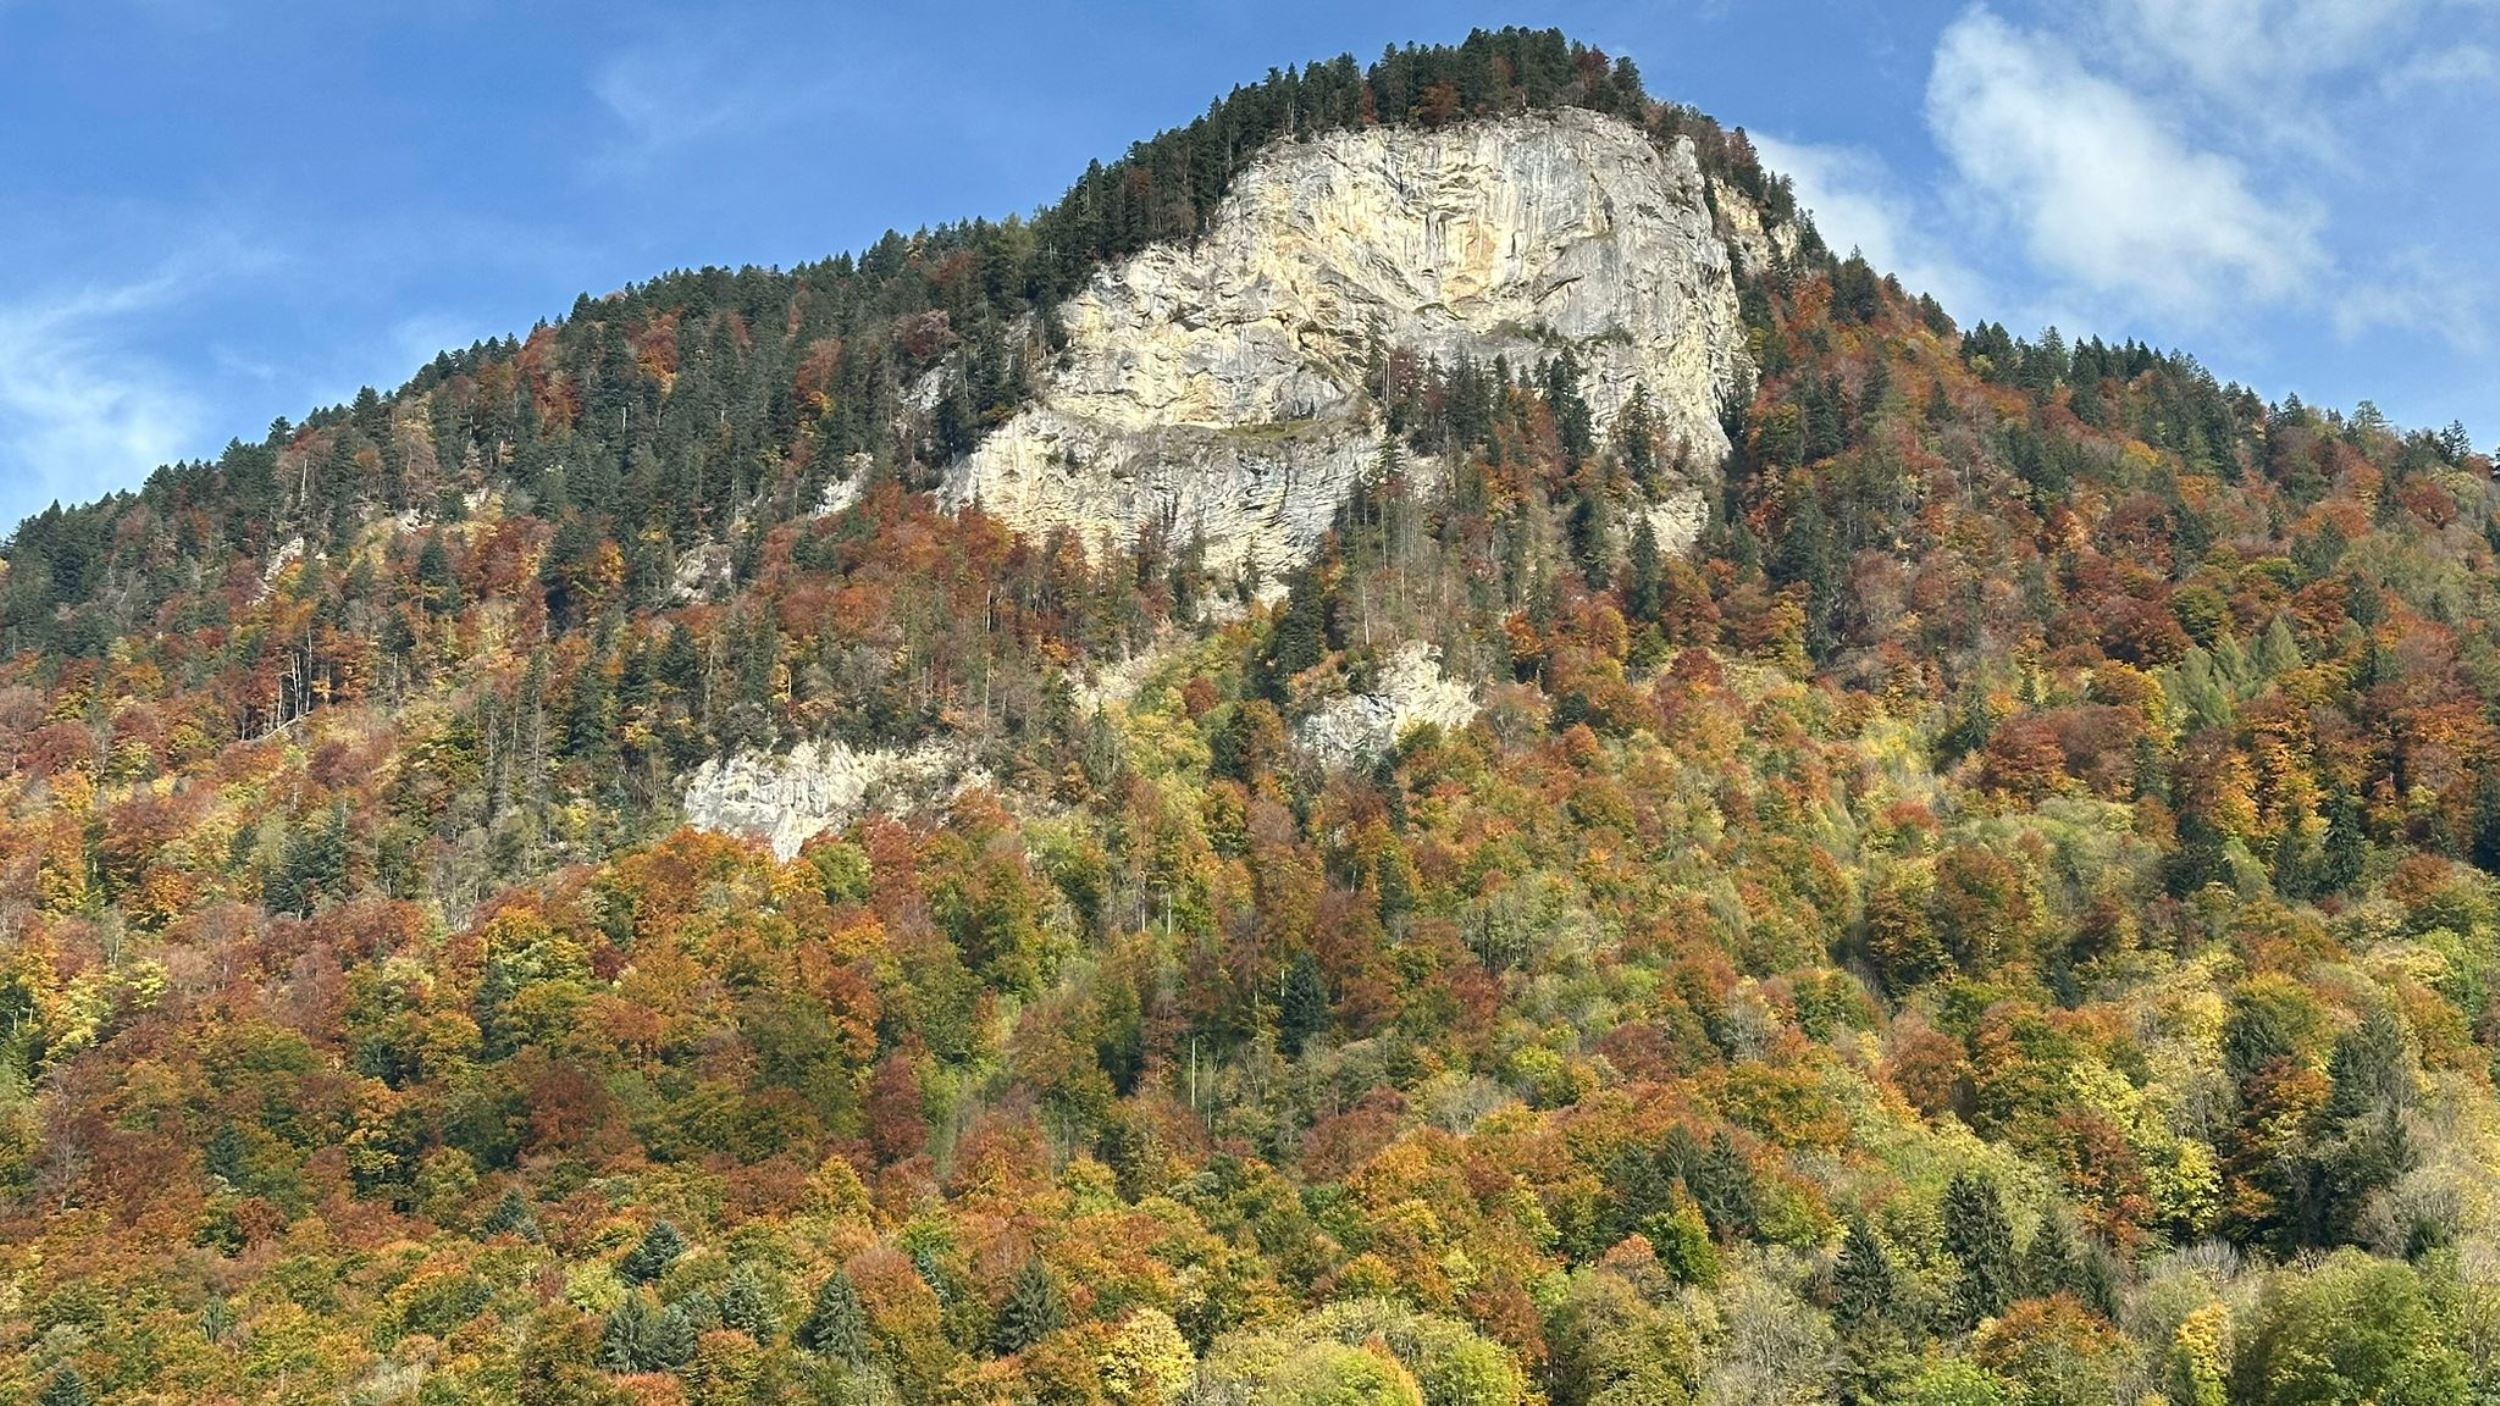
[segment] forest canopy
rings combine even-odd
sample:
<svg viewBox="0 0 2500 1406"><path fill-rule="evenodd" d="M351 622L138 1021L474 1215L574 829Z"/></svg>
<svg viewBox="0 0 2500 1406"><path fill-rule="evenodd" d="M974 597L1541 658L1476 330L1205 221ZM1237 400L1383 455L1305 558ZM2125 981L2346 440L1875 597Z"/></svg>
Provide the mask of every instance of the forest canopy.
<svg viewBox="0 0 2500 1406"><path fill-rule="evenodd" d="M0 1391L30 1401L1600 1403L2418 1403L2500 1400L2500 494L2466 436L2264 398L2154 347L1973 325L1819 241L1739 132L1645 96L1634 66L1549 33L1509 30L1276 73L1101 167L1034 218L944 226L793 271L704 269L634 286L112 498L22 525L0 597ZM1640 124L1799 236L1741 287L1752 379L1726 408L1728 461L1696 465L1636 407L1599 426L1570 359L1485 364L1380 348L1382 456L1315 556L1260 582L1210 576L1187 541L1025 539L925 492L939 469L1028 396L1062 297L1109 257L1196 232L1259 148L1337 126L1446 123L1567 103ZM969 780L922 806L873 809L790 853L683 825L687 775L800 741L960 751ZM1309 719L1371 687L1413 642L1472 695L1477 713L1351 761L1305 746ZM1652 510L1680 482L1711 487L1698 547L1662 550Z"/></svg>

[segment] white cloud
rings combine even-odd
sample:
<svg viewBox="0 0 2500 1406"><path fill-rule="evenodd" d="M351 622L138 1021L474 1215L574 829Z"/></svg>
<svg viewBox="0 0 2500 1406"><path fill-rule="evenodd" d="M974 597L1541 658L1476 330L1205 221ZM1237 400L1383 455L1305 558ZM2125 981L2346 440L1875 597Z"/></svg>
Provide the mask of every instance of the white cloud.
<svg viewBox="0 0 2500 1406"><path fill-rule="evenodd" d="M2209 93L2245 102L2283 96L2311 77L2367 65L2407 28L2424 6L2420 0L2107 0L2105 10L2120 34L2150 56L2175 67Z"/></svg>
<svg viewBox="0 0 2500 1406"><path fill-rule="evenodd" d="M182 279L165 271L143 281L0 307L0 474L6 475L5 500L35 510L51 499L83 500L101 483L134 482L190 444L199 422L199 407L190 395L154 367L115 348L112 335L118 324L158 309L181 295Z"/></svg>
<svg viewBox="0 0 2500 1406"><path fill-rule="evenodd" d="M589 89L615 126L614 140L594 156L591 167L599 174L632 173L716 139L758 135L827 110L842 99L844 85L820 64L801 70L792 63L789 52L755 36L672 32L654 41L621 50L607 57L590 78Z"/></svg>
<svg viewBox="0 0 2500 1406"><path fill-rule="evenodd" d="M2489 46L2467 42L2417 54L2401 63L2387 66L2379 75L2377 86L2381 96L2401 100L2418 96L2425 89L2471 88L2490 85L2500 80L2500 59Z"/></svg>
<svg viewBox="0 0 2500 1406"><path fill-rule="evenodd" d="M1789 141L1760 133L1748 133L1767 168L1791 179L1799 202L1811 215L1826 244L1837 251L1859 250L1876 269L1896 275L1911 291L1930 293L1949 310L1967 317L1988 301L1981 277L1951 257L1947 242L1936 234L1880 155L1860 148Z"/></svg>
<svg viewBox="0 0 2500 1406"><path fill-rule="evenodd" d="M2044 272L2103 298L2206 322L2228 307L2295 300L2325 264L2312 215L2258 195L2238 162L2190 144L2129 90L2085 70L2067 47L2043 35L2015 30L1984 9L1973 9L1951 25L1940 40L1927 93L1927 119L1966 196L1983 214L2011 225Z"/></svg>
<svg viewBox="0 0 2500 1406"><path fill-rule="evenodd" d="M2252 151L2269 149L2359 174L2361 149L2397 112L2360 113L2358 105L2369 98L2403 104L2432 90L2480 87L2500 77L2489 40L2496 7L2488 0L2100 0L2098 7L2075 10L2069 27L2093 53L2105 53L2146 91L2160 91L2179 108L2193 108L2210 118L2215 138Z"/></svg>
<svg viewBox="0 0 2500 1406"><path fill-rule="evenodd" d="M744 126L755 100L717 72L703 54L677 45L633 49L610 58L591 79L592 92L622 129L621 144L610 156L647 158Z"/></svg>
<svg viewBox="0 0 2500 1406"><path fill-rule="evenodd" d="M2488 285L2422 249L2404 252L2376 274L2352 280L2338 289L2328 310L2338 334L2350 340L2380 330L2435 336L2461 355L2479 355L2490 349Z"/></svg>

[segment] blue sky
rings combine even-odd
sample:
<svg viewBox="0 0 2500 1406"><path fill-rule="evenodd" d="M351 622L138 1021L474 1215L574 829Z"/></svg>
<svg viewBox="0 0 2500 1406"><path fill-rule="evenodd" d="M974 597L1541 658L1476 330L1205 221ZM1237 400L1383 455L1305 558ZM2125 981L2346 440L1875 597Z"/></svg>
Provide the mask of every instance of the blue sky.
<svg viewBox="0 0 2500 1406"><path fill-rule="evenodd" d="M579 0L0 0L0 519L136 483L165 458L209 455L274 419L400 381L436 351L561 315L579 294L699 263L789 263L860 246L884 230L1045 204L1081 170L1274 66L1410 40L1457 40L1471 25L1550 24L1638 61L1651 89L1749 129L1817 211L1828 238L1937 293L1956 316L2181 346L2265 394L2348 408L2366 397L2407 425L2465 420L2479 445L2500 440L2500 347L2491 231L2500 197L2500 0L2073 0L2055 5L1732 0L1601 4L1301 3L671 5Z"/></svg>

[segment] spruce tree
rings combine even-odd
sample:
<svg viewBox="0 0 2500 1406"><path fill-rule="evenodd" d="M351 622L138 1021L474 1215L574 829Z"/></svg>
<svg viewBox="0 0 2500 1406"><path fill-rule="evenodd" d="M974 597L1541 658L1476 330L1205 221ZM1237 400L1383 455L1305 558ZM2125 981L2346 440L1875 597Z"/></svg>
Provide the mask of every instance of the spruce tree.
<svg viewBox="0 0 2500 1406"><path fill-rule="evenodd" d="M742 1264L734 1268L722 1291L719 1309L722 1326L744 1333L759 1345L770 1345L778 1334L769 1296L752 1266Z"/></svg>
<svg viewBox="0 0 2500 1406"><path fill-rule="evenodd" d="M644 1291L631 1292L608 1316L603 1328L599 1356L600 1365L608 1370L622 1373L654 1370L670 1364L665 1360L674 1345L663 1322L667 1315Z"/></svg>
<svg viewBox="0 0 2500 1406"><path fill-rule="evenodd" d="M1707 1151L1686 1176L1687 1185L1716 1233L1725 1238L1738 1239L1749 1238L1757 1227L1753 1170L1726 1131L1715 1132Z"/></svg>
<svg viewBox="0 0 2500 1406"><path fill-rule="evenodd" d="M1065 1325L1065 1308L1058 1289L1038 1254L1026 1259L997 1318L992 1343L999 1355L1010 1355L1024 1350Z"/></svg>
<svg viewBox="0 0 2500 1406"><path fill-rule="evenodd" d="M1665 597L1664 572L1661 552L1648 513L1636 516L1630 547L1625 588L1626 615L1638 623L1656 623L1662 613Z"/></svg>
<svg viewBox="0 0 2500 1406"><path fill-rule="evenodd" d="M1858 1334L1892 1322L1898 1308L1900 1284L1889 1254L1863 1220L1853 1218L1834 1270L1834 1322L1844 1333Z"/></svg>
<svg viewBox="0 0 2500 1406"><path fill-rule="evenodd" d="M1318 963L1308 951L1298 954L1290 965L1281 996L1279 1022L1282 1048L1288 1056L1298 1056L1312 1037L1324 1033L1330 1019L1330 1000Z"/></svg>
<svg viewBox="0 0 2500 1406"><path fill-rule="evenodd" d="M1645 496L1653 494L1658 486L1654 420L1645 388L1636 385L1617 421L1615 432L1618 443L1618 454L1622 467Z"/></svg>
<svg viewBox="0 0 2500 1406"><path fill-rule="evenodd" d="M37 1399L37 1406L93 1406L95 1397L82 1376L74 1366L63 1366L49 1381Z"/></svg>
<svg viewBox="0 0 2500 1406"><path fill-rule="evenodd" d="M2020 1276L2021 1290L2025 1297L2048 1297L2062 1292L2080 1295L2084 1285L2082 1264L2070 1231L2061 1219L2053 1215L2044 1218L2024 1253Z"/></svg>
<svg viewBox="0 0 2500 1406"><path fill-rule="evenodd" d="M1953 1302L1965 1327L2000 1313L2013 1301L2016 1291L2016 1258L2011 1226L1995 1184L1982 1177L1960 1173L1949 1185L1943 1205L1944 1244L1962 1271Z"/></svg>
<svg viewBox="0 0 2500 1406"><path fill-rule="evenodd" d="M846 1271L838 1269L818 1288L811 1312L800 1328L796 1339L802 1347L821 1356L855 1365L865 1364L873 1349L865 1308L854 1282Z"/></svg>
<svg viewBox="0 0 2500 1406"><path fill-rule="evenodd" d="M483 1224L482 1229L487 1236L510 1234L534 1244L540 1239L540 1233L528 1200L516 1188L507 1190Z"/></svg>
<svg viewBox="0 0 2500 1406"><path fill-rule="evenodd" d="M2362 807L2357 796L2339 789L2330 800L2327 814L2329 823L2320 861L2317 886L2323 894L2336 894L2346 892L2361 881L2365 867L2368 847L2363 827Z"/></svg>
<svg viewBox="0 0 2500 1406"><path fill-rule="evenodd" d="M693 1360L703 1325L692 1308L685 1303L665 1308L658 1316L651 1341L651 1357L643 1370L665 1370L682 1366Z"/></svg>
<svg viewBox="0 0 2500 1406"><path fill-rule="evenodd" d="M1594 445L1593 417L1579 390L1579 371L1576 361L1567 353L1549 360L1544 369L1542 394L1553 416L1558 441L1567 467L1575 468L1587 457Z"/></svg>
<svg viewBox="0 0 2500 1406"><path fill-rule="evenodd" d="M685 1240L670 1221L662 1220L654 1224L644 1238L618 1266L620 1273L631 1282L646 1283L657 1280L686 1249Z"/></svg>
<svg viewBox="0 0 2500 1406"><path fill-rule="evenodd" d="M440 616L458 613L464 603L462 589L452 561L439 535L429 535L417 560L417 578L420 597L428 613Z"/></svg>
<svg viewBox="0 0 2500 1406"><path fill-rule="evenodd" d="M2469 840L2468 857L2475 866L2488 874L2500 874L2500 768L2486 769L2477 779Z"/></svg>

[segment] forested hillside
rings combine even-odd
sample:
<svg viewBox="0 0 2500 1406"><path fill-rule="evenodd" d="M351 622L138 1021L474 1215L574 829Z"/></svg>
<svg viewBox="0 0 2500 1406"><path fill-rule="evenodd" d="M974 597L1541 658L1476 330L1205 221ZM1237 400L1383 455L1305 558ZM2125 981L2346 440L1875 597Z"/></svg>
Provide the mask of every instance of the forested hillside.
<svg viewBox="0 0 2500 1406"><path fill-rule="evenodd" d="M1381 347L1382 461L1319 555L1274 583L1215 579L1184 541L1027 540L928 495L940 469L1023 402L1054 344L1053 304L1109 258L1196 232L1259 148L1318 130L1580 105L1694 142L1711 176L1801 219L1740 134L1645 96L1633 66L1544 33L1508 32L1275 75L1100 168L1034 218L943 227L798 270L679 273L607 297L115 498L30 519L9 543L0 630L0 1394L53 1406L122 1402L1916 1403L1920 1406L2500 1402L2500 493L2461 429L2425 434L2219 384L2186 355L1973 326L1811 237L1742 288L1754 385L1699 549L1663 553L1643 507L1680 455L1634 411L1599 431L1569 361L1449 365ZM967 750L983 778L937 810L871 816L779 863L762 845L681 827L682 779L705 759L817 738L893 747L935 736ZM1296 742L1304 719L1371 682L1409 640L1478 692L1478 718L1345 765Z"/></svg>

